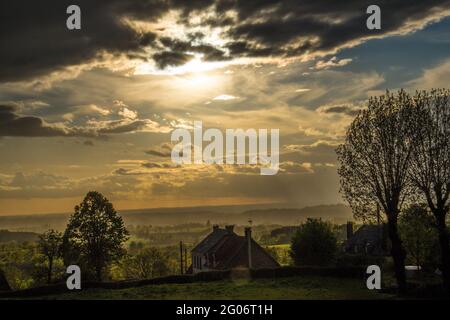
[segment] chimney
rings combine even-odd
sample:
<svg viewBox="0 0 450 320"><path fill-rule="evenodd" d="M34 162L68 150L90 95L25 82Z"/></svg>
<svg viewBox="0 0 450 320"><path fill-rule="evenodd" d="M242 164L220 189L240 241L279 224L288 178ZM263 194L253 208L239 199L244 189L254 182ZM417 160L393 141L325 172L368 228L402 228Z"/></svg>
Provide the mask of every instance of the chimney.
<svg viewBox="0 0 450 320"><path fill-rule="evenodd" d="M346 230L347 236L347 240L351 238L353 235L353 222L349 221L350 222L347 222Z"/></svg>
<svg viewBox="0 0 450 320"><path fill-rule="evenodd" d="M226 231L230 234L232 234L234 229L234 225L228 225L226 226L225 227Z"/></svg>
<svg viewBox="0 0 450 320"><path fill-rule="evenodd" d="M251 246L252 242L251 231L251 227L246 227L245 230L245 237L247 242L248 252L248 268L251 269L252 267L252 253Z"/></svg>
<svg viewBox="0 0 450 320"><path fill-rule="evenodd" d="M215 224L213 226L213 232L217 231L219 229L219 225Z"/></svg>

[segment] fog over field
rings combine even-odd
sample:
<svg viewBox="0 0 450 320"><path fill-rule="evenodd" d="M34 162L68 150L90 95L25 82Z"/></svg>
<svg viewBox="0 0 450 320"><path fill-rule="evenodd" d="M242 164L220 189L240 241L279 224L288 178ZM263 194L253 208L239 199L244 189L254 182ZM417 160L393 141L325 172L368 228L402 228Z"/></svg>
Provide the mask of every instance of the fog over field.
<svg viewBox="0 0 450 320"><path fill-rule="evenodd" d="M321 218L336 223L343 223L353 219L350 208L343 205L326 205L300 208L284 207L279 204L266 205L228 206L218 206L150 209L130 210L118 211L123 218L126 225L151 225L155 226L174 225L193 223L200 223L205 224L209 221L211 224L215 223L224 225L229 224L247 225L250 219L254 225L266 224L285 225L296 225L303 221L308 217ZM0 216L0 229L41 232L51 228L62 230L66 227L70 214L68 213L62 213L60 214L43 214L8 216Z"/></svg>

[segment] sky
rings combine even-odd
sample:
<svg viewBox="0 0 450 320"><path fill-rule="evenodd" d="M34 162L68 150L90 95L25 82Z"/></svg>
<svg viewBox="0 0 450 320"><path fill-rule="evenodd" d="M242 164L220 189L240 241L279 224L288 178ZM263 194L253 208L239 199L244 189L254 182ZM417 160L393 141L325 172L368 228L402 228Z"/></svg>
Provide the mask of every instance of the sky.
<svg viewBox="0 0 450 320"><path fill-rule="evenodd" d="M450 1L376 1L381 10L381 30L368 30L366 8L371 2L353 0L345 1L198 0L62 1L4 1L0 5L0 181L0 215L70 212L89 190L103 192L118 209L260 203L287 203L301 206L341 203L335 148L343 140L346 128L358 111L365 106L369 97L402 88L412 92L416 90L447 87L450 79ZM172 162L170 134L175 128L190 128L194 121L202 121L205 128L280 129L280 169L277 175L263 176L253 165L177 165ZM68 30L66 8L75 2L81 9L81 30Z"/></svg>

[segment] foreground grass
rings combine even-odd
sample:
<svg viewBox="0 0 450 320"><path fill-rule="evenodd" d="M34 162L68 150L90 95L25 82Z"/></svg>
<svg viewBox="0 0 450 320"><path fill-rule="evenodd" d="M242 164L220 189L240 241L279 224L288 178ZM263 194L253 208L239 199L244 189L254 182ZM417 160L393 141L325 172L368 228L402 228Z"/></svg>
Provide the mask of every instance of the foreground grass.
<svg viewBox="0 0 450 320"><path fill-rule="evenodd" d="M90 289L54 296L39 297L46 299L156 299L167 300L176 299L189 300L204 299L208 300L219 299L247 300L282 299L390 299L395 296L368 290L362 280L321 277L295 277L291 278L267 279L250 280L242 279L204 283L152 285L140 287L116 290L96 289Z"/></svg>

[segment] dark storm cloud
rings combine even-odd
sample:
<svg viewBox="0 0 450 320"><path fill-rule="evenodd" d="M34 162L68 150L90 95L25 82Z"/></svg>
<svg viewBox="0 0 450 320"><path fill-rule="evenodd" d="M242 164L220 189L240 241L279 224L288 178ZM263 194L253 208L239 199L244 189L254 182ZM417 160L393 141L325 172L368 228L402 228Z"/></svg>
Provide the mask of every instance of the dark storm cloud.
<svg viewBox="0 0 450 320"><path fill-rule="evenodd" d="M419 22L437 13L450 8L450 1L442 1L438 0L426 1L385 0L375 2L381 7L382 25L382 30L369 31L366 27L366 8L374 1L347 0L349 1L313 0L297 1L299 0L277 1L263 0L259 1L219 0L218 8L235 10L238 14L237 20L233 22L234 26L228 32L229 36L235 40L227 45L234 54L251 56L272 55L294 56L317 51L331 51L342 46L369 36L380 35L399 30L407 22Z"/></svg>
<svg viewBox="0 0 450 320"><path fill-rule="evenodd" d="M205 1L192 1L144 0L121 1L117 0L80 0L75 2L81 8L82 30L69 31L66 27L66 8L74 1L58 0L28 1L22 0L5 0L0 3L1 36L0 41L0 81L10 81L26 79L45 74L64 67L88 62L96 57L100 52L108 52L114 54L125 54L144 57L142 49L147 46L153 46L156 36L153 32L139 32L124 24L121 19L126 17L154 22L171 8L178 9L189 12L205 5Z"/></svg>
<svg viewBox="0 0 450 320"><path fill-rule="evenodd" d="M73 2L64 0L27 1L23 0L3 0L0 5L1 34L0 41L0 81L9 81L29 79L72 65L77 65L94 60L100 53L107 52L115 55L124 54L132 58L153 59L162 68L186 63L193 53L202 53L205 60L213 61L245 56L269 56L284 57L333 51L342 46L351 45L367 37L398 31L407 23L418 24L449 9L450 0L409 1L405 0L381 0L376 2L382 9L382 31L369 31L366 27L366 7L373 2L357 0L338 1L332 0L286 0L282 1L264 0L217 0L213 1L199 0L190 1L180 0L132 0L128 1L112 0L80 0L75 3L82 9L82 30L70 31L66 29L66 8ZM156 32L143 32L135 30L123 22L123 17L148 22L155 22L171 10L177 10L181 15L179 23L192 24L190 18L204 11L211 14L201 23L205 26L214 27L219 26L226 27L223 36L226 42L222 49L207 43L202 33L187 34L187 39L158 39ZM151 46L155 52L151 57L142 49Z"/></svg>
<svg viewBox="0 0 450 320"><path fill-rule="evenodd" d="M8 105L0 105L0 136L41 137L55 137L59 136L76 137L105 137L111 134L117 134L134 132L142 130L152 126L157 131L157 124L148 119L143 119L129 120L125 119L108 121L101 124L101 126L87 127L69 127L64 124L54 124L48 123L42 118L35 116L31 116L21 115L17 113L17 107ZM93 145L91 141L85 141L83 145Z"/></svg>
<svg viewBox="0 0 450 320"><path fill-rule="evenodd" d="M165 52L159 52L153 55L153 58L155 62L159 68L163 69L170 66L177 66L182 65L186 63L191 60L194 56L190 54L179 52L163 51Z"/></svg>
<svg viewBox="0 0 450 320"><path fill-rule="evenodd" d="M195 33L193 34L188 34L189 41L183 41L167 37L163 37L159 39L160 44L163 46L165 51L155 53L152 57L158 67L162 69L171 66L177 66L185 64L195 57L192 53L198 53L203 55L203 61L220 61L230 59L225 53L224 51L207 44L193 44L193 42L203 38L205 36L200 33Z"/></svg>
<svg viewBox="0 0 450 320"><path fill-rule="evenodd" d="M162 38L158 40L167 48L169 48L173 51L170 52L177 53L190 52L203 54L203 59L206 61L215 61L226 60L230 58L226 56L225 52L212 46L203 44L194 44L191 42L203 37L203 35L198 33L188 35L191 41L183 41L166 37Z"/></svg>
<svg viewBox="0 0 450 320"><path fill-rule="evenodd" d="M321 108L321 112L330 114L333 113L340 114L344 114L350 116L356 116L360 110L360 108L352 106L353 105L338 105L334 106L328 106Z"/></svg>
<svg viewBox="0 0 450 320"><path fill-rule="evenodd" d="M103 134L116 134L132 132L137 131L146 127L148 123L146 120L135 120L130 122L122 120L116 120L108 123L107 127L101 128L98 131L98 133Z"/></svg>
<svg viewBox="0 0 450 320"><path fill-rule="evenodd" d="M139 34L120 22L118 18L118 13L127 14L136 11L129 5L120 4L121 1L76 1L82 9L82 30L70 31L66 29L66 9L73 1L26 1L8 0L1 3L2 36L0 40L0 45L2 49L0 53L0 80L18 80L45 74L63 67L87 62L93 59L100 51L104 50L114 54L137 51L144 46L151 44L155 37L152 33ZM151 17L153 10L148 10Z"/></svg>
<svg viewBox="0 0 450 320"><path fill-rule="evenodd" d="M63 128L50 125L45 123L43 119L33 116L20 116L16 114L16 108L13 106L4 106L0 105L0 136L12 136L35 137L39 137L66 136L70 134L68 131Z"/></svg>

